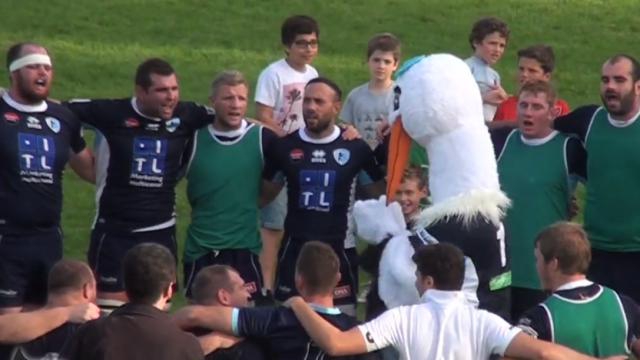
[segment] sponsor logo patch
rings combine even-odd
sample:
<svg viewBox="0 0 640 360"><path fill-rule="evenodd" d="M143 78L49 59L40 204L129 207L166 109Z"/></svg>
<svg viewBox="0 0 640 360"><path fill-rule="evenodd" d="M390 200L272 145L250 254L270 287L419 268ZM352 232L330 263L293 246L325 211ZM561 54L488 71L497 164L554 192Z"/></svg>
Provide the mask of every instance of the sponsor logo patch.
<svg viewBox="0 0 640 360"><path fill-rule="evenodd" d="M5 121L11 124L15 124L16 123L20 120L20 116L17 114L12 112L8 112L4 114Z"/></svg>
<svg viewBox="0 0 640 360"><path fill-rule="evenodd" d="M344 285L346 286L336 287L334 290L334 299L338 299L345 298L351 296L352 293L350 285Z"/></svg>
<svg viewBox="0 0 640 360"><path fill-rule="evenodd" d="M136 128L140 126L140 123L138 119L134 118L129 118L124 121L124 126L128 128Z"/></svg>
<svg viewBox="0 0 640 360"><path fill-rule="evenodd" d="M290 155L289 153L290 159L294 162L300 161L304 158L304 154L303 150L299 149L296 148L296 149L291 150Z"/></svg>
<svg viewBox="0 0 640 360"><path fill-rule="evenodd" d="M160 123L148 123L145 128L146 130L153 131L158 131L160 127Z"/></svg>

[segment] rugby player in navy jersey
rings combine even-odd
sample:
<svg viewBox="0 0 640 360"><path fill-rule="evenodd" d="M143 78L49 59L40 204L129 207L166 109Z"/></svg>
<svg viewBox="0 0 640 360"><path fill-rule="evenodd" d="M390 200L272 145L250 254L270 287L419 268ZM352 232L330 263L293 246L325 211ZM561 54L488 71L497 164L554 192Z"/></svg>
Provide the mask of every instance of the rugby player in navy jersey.
<svg viewBox="0 0 640 360"><path fill-rule="evenodd" d="M177 247L175 237L175 188L186 161L185 156L189 141L197 129L214 121L214 110L189 102L179 102L179 87L175 71L170 64L161 59L153 58L145 61L138 66L135 78L135 97L111 100L71 100L67 105L80 120L96 128L104 137L105 146L99 147L105 150L96 155L100 160L108 159L104 174L97 174L97 178L104 180L97 183L98 210L93 226L88 256L90 265L96 274L98 289L98 304L107 312L127 301L123 288L121 272L121 260L127 250L142 242L151 242L163 245L170 249L176 258Z"/></svg>
<svg viewBox="0 0 640 360"><path fill-rule="evenodd" d="M285 226L285 234L279 255L275 292L276 299L282 301L297 294L294 284L295 263L301 248L307 241L318 240L330 245L340 258L341 278L335 290L334 301L343 311L354 315L358 285L357 256L350 214L354 198L355 185L358 180L372 197L384 192L383 174L366 142L360 139L346 141L340 136L341 130L335 123L341 107L341 91L335 83L328 79L320 77L307 82L303 100L304 128L276 141L267 151L264 174L265 184L268 193L275 194L286 184L289 201Z"/></svg>
<svg viewBox="0 0 640 360"><path fill-rule="evenodd" d="M302 360L307 359L331 359L314 344L304 330L291 309L282 306L276 307L234 308L222 306L187 306L174 314L174 321L184 329L197 328L206 328L245 338L262 346L268 359ZM334 288L340 279L340 260L330 246L318 241L308 241L301 249L295 268L295 281L297 289L301 296L324 319L340 329L346 330L356 325L358 321L353 317L345 314L335 307L333 299ZM376 353L362 356L344 357L344 359L379 359Z"/></svg>
<svg viewBox="0 0 640 360"><path fill-rule="evenodd" d="M0 183L0 313L18 312L24 307L43 305L46 300L46 277L52 265L62 257L63 251L60 218L62 207L62 174L67 161L80 176L91 182L93 178L93 158L82 137L80 122L69 110L58 104L46 100L53 80L53 66L47 50L40 45L31 43L19 43L10 47L7 53L7 65L10 78L10 87L0 101Z"/></svg>

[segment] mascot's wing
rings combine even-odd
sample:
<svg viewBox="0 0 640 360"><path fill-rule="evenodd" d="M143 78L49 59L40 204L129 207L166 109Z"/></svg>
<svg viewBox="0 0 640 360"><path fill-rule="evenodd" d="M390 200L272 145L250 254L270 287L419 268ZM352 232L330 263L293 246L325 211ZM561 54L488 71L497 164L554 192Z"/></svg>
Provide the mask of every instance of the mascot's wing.
<svg viewBox="0 0 640 360"><path fill-rule="evenodd" d="M396 202L387 205L386 200L386 196L382 196L378 199L359 201L354 204L353 215L356 227L356 232L359 237L371 244L376 245L389 237L406 232L406 226L400 205Z"/></svg>
<svg viewBox="0 0 640 360"><path fill-rule="evenodd" d="M403 305L410 305L418 303L419 299L419 295L415 285L415 272L416 268L415 263L411 260L414 250L408 238L409 233L408 231L403 234L394 236L388 243L384 250L381 258L379 276L379 293L380 297L388 308L391 308Z"/></svg>

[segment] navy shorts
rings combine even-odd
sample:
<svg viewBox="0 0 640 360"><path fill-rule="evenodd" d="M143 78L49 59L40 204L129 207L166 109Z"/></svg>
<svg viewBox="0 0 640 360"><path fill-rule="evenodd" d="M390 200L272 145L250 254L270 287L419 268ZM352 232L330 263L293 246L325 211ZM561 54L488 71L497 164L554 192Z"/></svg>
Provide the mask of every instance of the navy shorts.
<svg viewBox="0 0 640 360"><path fill-rule="evenodd" d="M191 298L191 287L198 272L205 267L212 265L226 265L235 269L244 281L247 289L253 298L255 294L261 291L263 286L263 278L258 255L246 249L227 249L223 250L213 250L209 253L200 257L194 261L188 262L184 260L184 269L185 292L187 298Z"/></svg>
<svg viewBox="0 0 640 360"><path fill-rule="evenodd" d="M139 244L144 243L154 243L162 245L166 247L170 250L177 262L177 247L174 227L164 229L145 232L117 233L113 233L102 230L96 229L92 231L88 255L88 262L96 278L98 292L120 292L124 291L124 287L122 275L122 261L127 251Z"/></svg>
<svg viewBox="0 0 640 360"><path fill-rule="evenodd" d="M33 305L44 305L47 298L47 279L49 271L54 264L61 259L63 254L62 237L61 231L57 228L49 231L35 232L24 234L0 234L0 307L19 307L26 304Z"/></svg>
<svg viewBox="0 0 640 360"><path fill-rule="evenodd" d="M340 260L340 265L341 279L334 290L334 303L336 306L345 305L355 305L356 303L358 288L358 258L356 248L344 249L344 239L327 242L333 249ZM298 256L305 241L292 238L285 234L285 237L278 256L278 262L275 286L275 299L279 301L285 301L292 296L298 295L295 285L295 268Z"/></svg>

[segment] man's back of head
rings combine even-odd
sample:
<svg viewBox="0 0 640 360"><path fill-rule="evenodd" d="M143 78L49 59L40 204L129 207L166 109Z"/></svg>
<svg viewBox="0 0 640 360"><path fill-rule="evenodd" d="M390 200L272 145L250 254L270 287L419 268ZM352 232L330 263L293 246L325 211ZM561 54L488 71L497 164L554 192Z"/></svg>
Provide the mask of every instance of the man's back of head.
<svg viewBox="0 0 640 360"><path fill-rule="evenodd" d="M136 246L128 251L125 256L123 262L124 287L130 302L140 304L155 305L160 299L169 300L172 294L172 286L176 280L176 263L174 258L170 251L164 246L152 243L144 243Z"/></svg>
<svg viewBox="0 0 640 360"><path fill-rule="evenodd" d="M318 296L329 296L333 297L333 291L340 278L340 262L336 254L330 246L324 243L317 241L310 241L303 246L299 254L296 265L296 286L303 297Z"/></svg>
<svg viewBox="0 0 640 360"><path fill-rule="evenodd" d="M96 283L92 272L86 263L76 260L66 259L62 259L55 264L51 269L48 276L47 293L49 306L60 306L73 305L79 302L94 302L96 295Z"/></svg>

